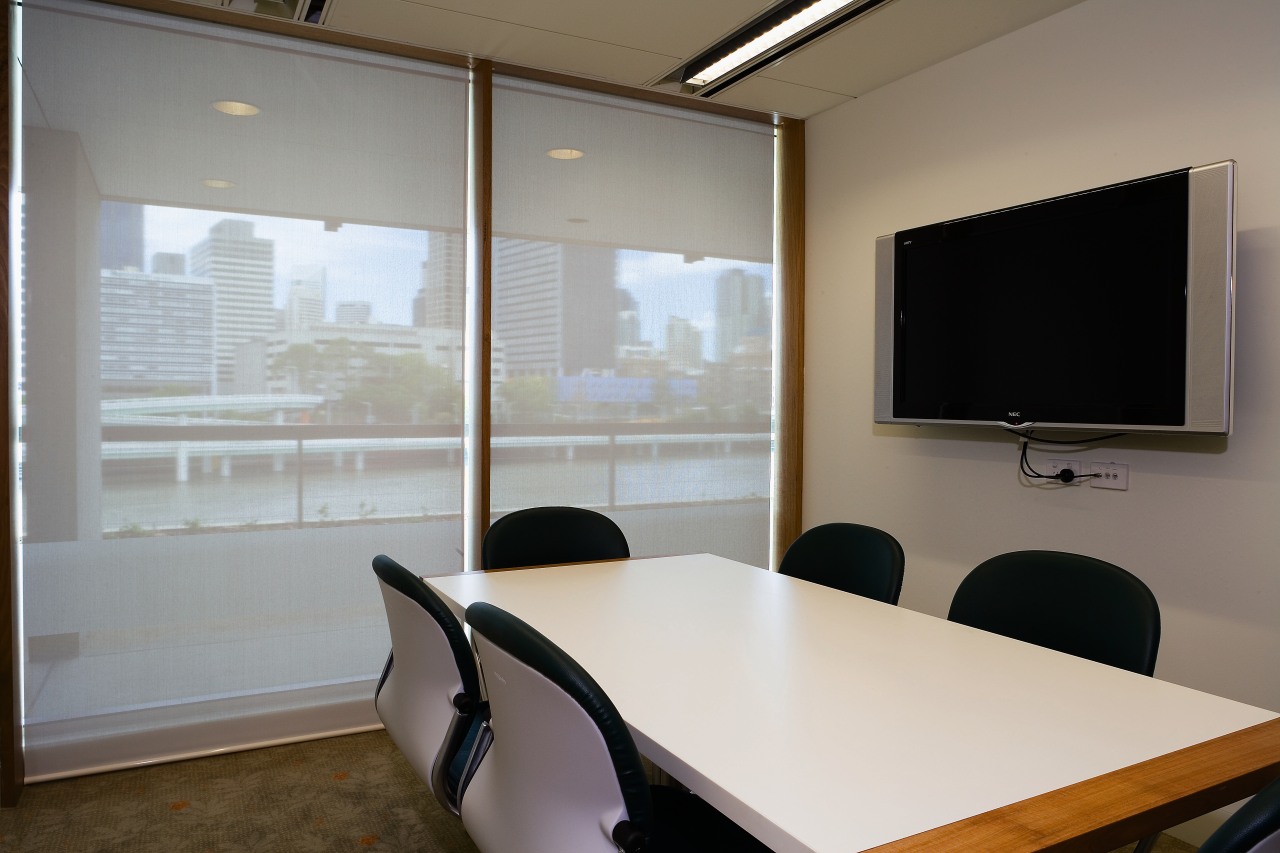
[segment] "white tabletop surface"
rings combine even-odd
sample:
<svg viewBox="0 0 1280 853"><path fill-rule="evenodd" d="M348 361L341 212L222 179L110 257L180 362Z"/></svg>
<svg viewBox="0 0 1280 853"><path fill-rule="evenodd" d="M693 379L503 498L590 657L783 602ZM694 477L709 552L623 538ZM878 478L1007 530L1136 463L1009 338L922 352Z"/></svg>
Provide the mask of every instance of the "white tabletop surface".
<svg viewBox="0 0 1280 853"><path fill-rule="evenodd" d="M592 673L625 717L643 753L780 853L847 853L894 841L1278 717L1275 713L837 591L710 555L687 556L425 578L460 613L472 602L485 600L519 616L549 637Z"/></svg>

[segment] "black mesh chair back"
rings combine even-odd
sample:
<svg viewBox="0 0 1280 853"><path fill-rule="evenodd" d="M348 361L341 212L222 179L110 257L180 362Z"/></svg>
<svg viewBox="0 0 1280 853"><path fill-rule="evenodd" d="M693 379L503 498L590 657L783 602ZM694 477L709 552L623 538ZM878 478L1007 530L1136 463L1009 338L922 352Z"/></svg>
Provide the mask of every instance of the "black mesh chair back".
<svg viewBox="0 0 1280 853"><path fill-rule="evenodd" d="M1280 778L1270 784L1239 809L1210 836L1199 849L1200 853L1280 853Z"/></svg>
<svg viewBox="0 0 1280 853"><path fill-rule="evenodd" d="M492 523L482 540L481 567L486 570L527 566L550 565L630 557L626 537L616 523L601 513L579 507L549 506L518 510L502 517Z"/></svg>
<svg viewBox="0 0 1280 853"><path fill-rule="evenodd" d="M837 522L816 526L800 535L785 552L779 567L780 573L891 604L897 604L903 583L905 558L902 547L893 536L876 528L858 524Z"/></svg>
<svg viewBox="0 0 1280 853"><path fill-rule="evenodd" d="M1008 553L989 559L971 571L955 592L948 616L949 620L1146 675L1153 674L1160 637L1159 605L1149 588L1136 576L1117 566L1091 557L1063 552L1031 550Z"/></svg>
<svg viewBox="0 0 1280 853"><path fill-rule="evenodd" d="M536 629L504 610L480 601L469 606L466 613L490 704L493 740L462 801L462 822L481 853L702 853L769 853L749 834L691 793L649 785L637 749L622 715L592 676L576 661Z"/></svg>
<svg viewBox="0 0 1280 853"><path fill-rule="evenodd" d="M459 621L439 597L417 576L384 554L371 561L381 589L393 646L374 694L375 708L389 736L444 808L456 814L467 783L482 752L487 706L481 699L479 673L472 648Z"/></svg>

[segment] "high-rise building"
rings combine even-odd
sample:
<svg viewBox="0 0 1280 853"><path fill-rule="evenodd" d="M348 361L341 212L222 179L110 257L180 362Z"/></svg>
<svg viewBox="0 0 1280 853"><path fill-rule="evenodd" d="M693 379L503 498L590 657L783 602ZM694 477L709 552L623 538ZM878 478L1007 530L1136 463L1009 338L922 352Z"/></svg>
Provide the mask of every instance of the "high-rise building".
<svg viewBox="0 0 1280 853"><path fill-rule="evenodd" d="M368 324L372 322L372 304L367 301L342 301L335 306L335 322L339 325L357 325Z"/></svg>
<svg viewBox="0 0 1280 853"><path fill-rule="evenodd" d="M101 344L100 373L104 396L148 394L168 386L177 386L185 393L207 394L211 390L214 368L214 282L208 278L121 270L103 270L101 282L100 332Z"/></svg>
<svg viewBox="0 0 1280 853"><path fill-rule="evenodd" d="M723 271L717 278L715 285L715 361L726 363L746 336L769 336L772 322L771 304L766 292L765 279L763 275L748 273L740 268Z"/></svg>
<svg viewBox="0 0 1280 853"><path fill-rule="evenodd" d="M572 376L587 371L611 371L615 369L617 332L616 251L609 248L502 238L493 239L493 331L505 344L508 375Z"/></svg>
<svg viewBox="0 0 1280 853"><path fill-rule="evenodd" d="M637 301L629 291L619 288L617 292L618 301L616 311L617 330L616 335L616 344L620 349L641 346L641 326Z"/></svg>
<svg viewBox="0 0 1280 853"><path fill-rule="evenodd" d="M703 369L702 333L689 319L670 315L667 324L665 338L667 361L671 370L684 373L692 373Z"/></svg>
<svg viewBox="0 0 1280 853"><path fill-rule="evenodd" d="M219 222L212 227L207 238L192 248L190 269L194 275L211 278L214 283L214 320L216 367L216 384L212 393L235 393L234 382L235 349L239 344L271 336L275 332L276 321L273 306L274 240L254 237L254 225L251 221L227 219Z"/></svg>
<svg viewBox="0 0 1280 853"><path fill-rule="evenodd" d="M180 253L158 252L152 256L151 272L156 274L181 276L186 274L186 256Z"/></svg>
<svg viewBox="0 0 1280 853"><path fill-rule="evenodd" d="M423 327L462 330L464 321L465 274L464 237L458 233L431 231L428 235L428 255L421 267L421 287L413 305L413 326Z"/></svg>
<svg viewBox="0 0 1280 853"><path fill-rule="evenodd" d="M306 265L293 268L285 311L285 328L293 330L306 328L324 321L326 306L326 271L322 265Z"/></svg>
<svg viewBox="0 0 1280 853"><path fill-rule="evenodd" d="M139 204L113 201L101 201L99 221L100 241L99 251L101 268L113 270L142 270L144 254L144 206Z"/></svg>

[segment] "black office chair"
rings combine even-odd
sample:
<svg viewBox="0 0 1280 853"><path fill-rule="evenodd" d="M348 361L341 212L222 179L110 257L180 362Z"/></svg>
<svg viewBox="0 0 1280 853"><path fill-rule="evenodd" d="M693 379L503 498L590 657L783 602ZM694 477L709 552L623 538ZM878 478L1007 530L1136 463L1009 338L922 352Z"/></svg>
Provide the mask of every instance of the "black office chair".
<svg viewBox="0 0 1280 853"><path fill-rule="evenodd" d="M375 692L375 708L388 734L443 807L456 815L468 782L484 749L488 705L481 700L480 681L474 653L460 623L449 608L421 579L385 555L378 555L371 561L383 596L393 645Z"/></svg>
<svg viewBox="0 0 1280 853"><path fill-rule="evenodd" d="M492 523L482 540L481 566L484 570L527 566L537 566L630 557L626 537L616 523L601 513L577 507L549 506L524 509L507 514Z"/></svg>
<svg viewBox="0 0 1280 853"><path fill-rule="evenodd" d="M1280 853L1280 779L1276 779L1243 806L1209 837L1199 849L1200 853Z"/></svg>
<svg viewBox="0 0 1280 853"><path fill-rule="evenodd" d="M1153 675L1160 637L1159 605L1149 588L1138 578L1122 568L1095 558L1063 552L1031 550L1008 553L987 560L971 571L956 590L948 616L949 620L1146 675Z"/></svg>
<svg viewBox="0 0 1280 853"><path fill-rule="evenodd" d="M893 536L876 528L857 524L837 522L819 525L801 534L786 551L779 565L779 573L891 604L897 604L903 583L905 559L903 549Z"/></svg>
<svg viewBox="0 0 1280 853"><path fill-rule="evenodd" d="M491 709L492 742L467 791L460 814L470 837L483 853L709 853L766 853L768 849L715 809L688 792L648 784L639 754L625 722L599 684L569 655L521 619L483 601L466 609Z"/></svg>

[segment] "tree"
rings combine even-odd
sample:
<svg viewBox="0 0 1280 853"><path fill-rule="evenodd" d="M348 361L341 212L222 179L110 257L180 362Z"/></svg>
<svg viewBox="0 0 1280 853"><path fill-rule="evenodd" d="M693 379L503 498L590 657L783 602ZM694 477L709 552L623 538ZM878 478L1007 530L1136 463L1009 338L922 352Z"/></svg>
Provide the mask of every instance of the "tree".
<svg viewBox="0 0 1280 853"><path fill-rule="evenodd" d="M318 388L324 377L324 361L319 350L312 344L293 344L274 358L270 371L271 379L278 381L287 381L292 374L296 373L296 389L298 393L316 393Z"/></svg>
<svg viewBox="0 0 1280 853"><path fill-rule="evenodd" d="M523 376L509 379L500 386L500 395L510 408L513 421L530 423L548 421L554 399L554 395L549 378L544 376Z"/></svg>
<svg viewBox="0 0 1280 853"><path fill-rule="evenodd" d="M371 411L379 422L400 423L422 422L433 423L455 423L460 421L461 388L453 379L447 368L429 363L423 354L411 353L392 356L374 353L364 360L363 378L343 395L344 408L362 415L364 411Z"/></svg>

